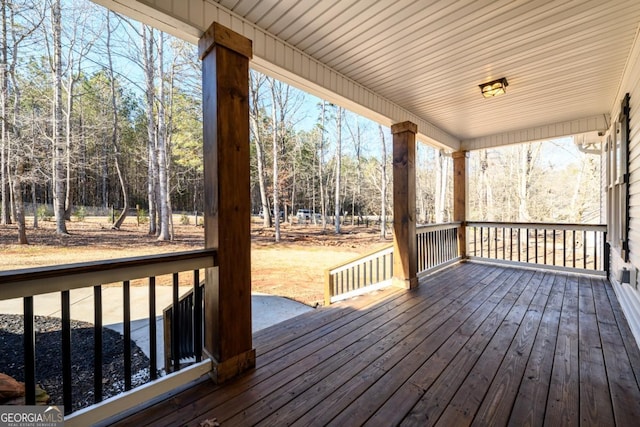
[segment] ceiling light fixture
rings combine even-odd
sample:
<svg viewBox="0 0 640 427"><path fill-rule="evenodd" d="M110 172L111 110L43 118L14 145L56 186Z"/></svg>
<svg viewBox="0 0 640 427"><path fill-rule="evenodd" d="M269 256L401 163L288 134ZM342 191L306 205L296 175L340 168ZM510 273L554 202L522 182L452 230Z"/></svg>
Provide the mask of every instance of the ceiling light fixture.
<svg viewBox="0 0 640 427"><path fill-rule="evenodd" d="M509 85L505 77L499 79L479 85L481 91L484 98L489 98L501 95L506 93L506 87Z"/></svg>

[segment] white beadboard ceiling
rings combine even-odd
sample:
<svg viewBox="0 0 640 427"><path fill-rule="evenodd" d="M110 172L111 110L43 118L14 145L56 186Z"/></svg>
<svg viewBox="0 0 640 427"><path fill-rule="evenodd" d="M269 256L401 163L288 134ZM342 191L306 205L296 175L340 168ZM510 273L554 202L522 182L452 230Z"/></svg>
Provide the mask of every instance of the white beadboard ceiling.
<svg viewBox="0 0 640 427"><path fill-rule="evenodd" d="M228 11L245 25L250 25L283 42L394 105L441 130L450 139L445 145L454 146L451 140L463 141L472 148L475 140L487 140L496 135L561 123L605 117L617 101L619 84L640 24L640 0L449 0L102 0L98 3L140 4L179 19L180 24L208 27L207 17L193 18L202 6L205 16L211 4ZM506 95L490 99L482 98L478 84L505 76L509 83Z"/></svg>

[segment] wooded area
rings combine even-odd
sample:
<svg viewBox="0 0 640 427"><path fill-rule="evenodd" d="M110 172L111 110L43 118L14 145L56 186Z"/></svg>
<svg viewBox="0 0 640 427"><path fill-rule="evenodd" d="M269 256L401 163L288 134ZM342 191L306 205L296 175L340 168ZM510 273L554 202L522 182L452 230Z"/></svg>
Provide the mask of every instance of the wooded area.
<svg viewBox="0 0 640 427"><path fill-rule="evenodd" d="M76 211L89 207L115 207L121 214L112 227L120 227L129 207L141 206L149 216L149 232L162 240L172 239L171 212L203 210L201 72L195 46L120 16L88 1L36 0L2 0L0 78L1 139L0 146L0 223L18 223L18 241L27 243L25 215L32 215L37 229L37 209L46 210L51 204L58 234L67 234L66 223ZM310 209L313 222L339 233L342 221L379 220L383 238L391 203L391 139L389 129L251 70L250 103L252 213L263 215L265 227L274 227L276 242L280 239L280 221L273 221L274 216L290 222L298 209ZM599 212L598 157L584 156L568 170L549 171L538 143L506 149L474 152L470 160L470 217L491 220L587 220ZM416 163L418 223L451 221L452 161L450 155L419 143ZM561 190L550 184L562 178L568 182ZM25 212L25 201L32 205L31 212Z"/></svg>

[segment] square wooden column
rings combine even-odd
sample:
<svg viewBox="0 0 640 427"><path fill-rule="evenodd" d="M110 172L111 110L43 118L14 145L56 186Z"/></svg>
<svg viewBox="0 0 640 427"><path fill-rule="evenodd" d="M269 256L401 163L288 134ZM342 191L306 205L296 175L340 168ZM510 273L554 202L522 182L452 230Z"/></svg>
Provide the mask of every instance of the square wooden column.
<svg viewBox="0 0 640 427"><path fill-rule="evenodd" d="M393 137L393 220L394 242L394 265L393 284L407 289L415 288L418 284L417 273L416 230L416 190L415 165L417 125L408 121L392 125L391 130Z"/></svg>
<svg viewBox="0 0 640 427"><path fill-rule="evenodd" d="M459 254L464 260L467 256L466 229L467 195L468 186L467 175L467 166L469 153L465 151L460 151L452 153L453 163L453 169L454 175L453 179L454 195L453 218L454 222L462 222L458 232L458 248Z"/></svg>
<svg viewBox="0 0 640 427"><path fill-rule="evenodd" d="M250 40L214 22L199 40L199 55L202 62L203 87L204 205L205 248L218 248L218 267L208 269L206 273L204 298L205 316L205 352L214 360L214 368L211 374L215 382L223 382L255 366L255 351L252 347L251 304L251 286L250 185L249 94L249 61L252 56L252 44Z"/></svg>

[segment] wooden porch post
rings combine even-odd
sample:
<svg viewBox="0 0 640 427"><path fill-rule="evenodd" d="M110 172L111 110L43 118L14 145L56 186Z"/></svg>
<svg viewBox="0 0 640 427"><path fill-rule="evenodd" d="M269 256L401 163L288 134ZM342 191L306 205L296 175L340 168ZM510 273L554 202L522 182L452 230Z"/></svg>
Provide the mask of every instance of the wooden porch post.
<svg viewBox="0 0 640 427"><path fill-rule="evenodd" d="M252 347L251 309L250 214L249 107L249 61L252 56L252 44L250 40L214 22L199 40L199 55L202 62L203 92L204 202L205 248L218 248L218 267L207 269L205 283L205 352L215 361L211 377L219 384L255 366L255 351Z"/></svg>
<svg viewBox="0 0 640 427"><path fill-rule="evenodd" d="M467 200L467 188L468 184L467 177L467 160L470 154L465 151L459 151L452 154L453 159L454 183L453 181L454 193L453 220L462 223L458 231L458 236L459 254L464 260L467 256L466 251L467 247L466 240L466 222Z"/></svg>
<svg viewBox="0 0 640 427"><path fill-rule="evenodd" d="M393 281L394 285L408 289L414 288L418 286L417 271L416 232L416 196L415 163L417 125L408 121L392 125L391 130L393 137L393 220L394 242L394 274Z"/></svg>

